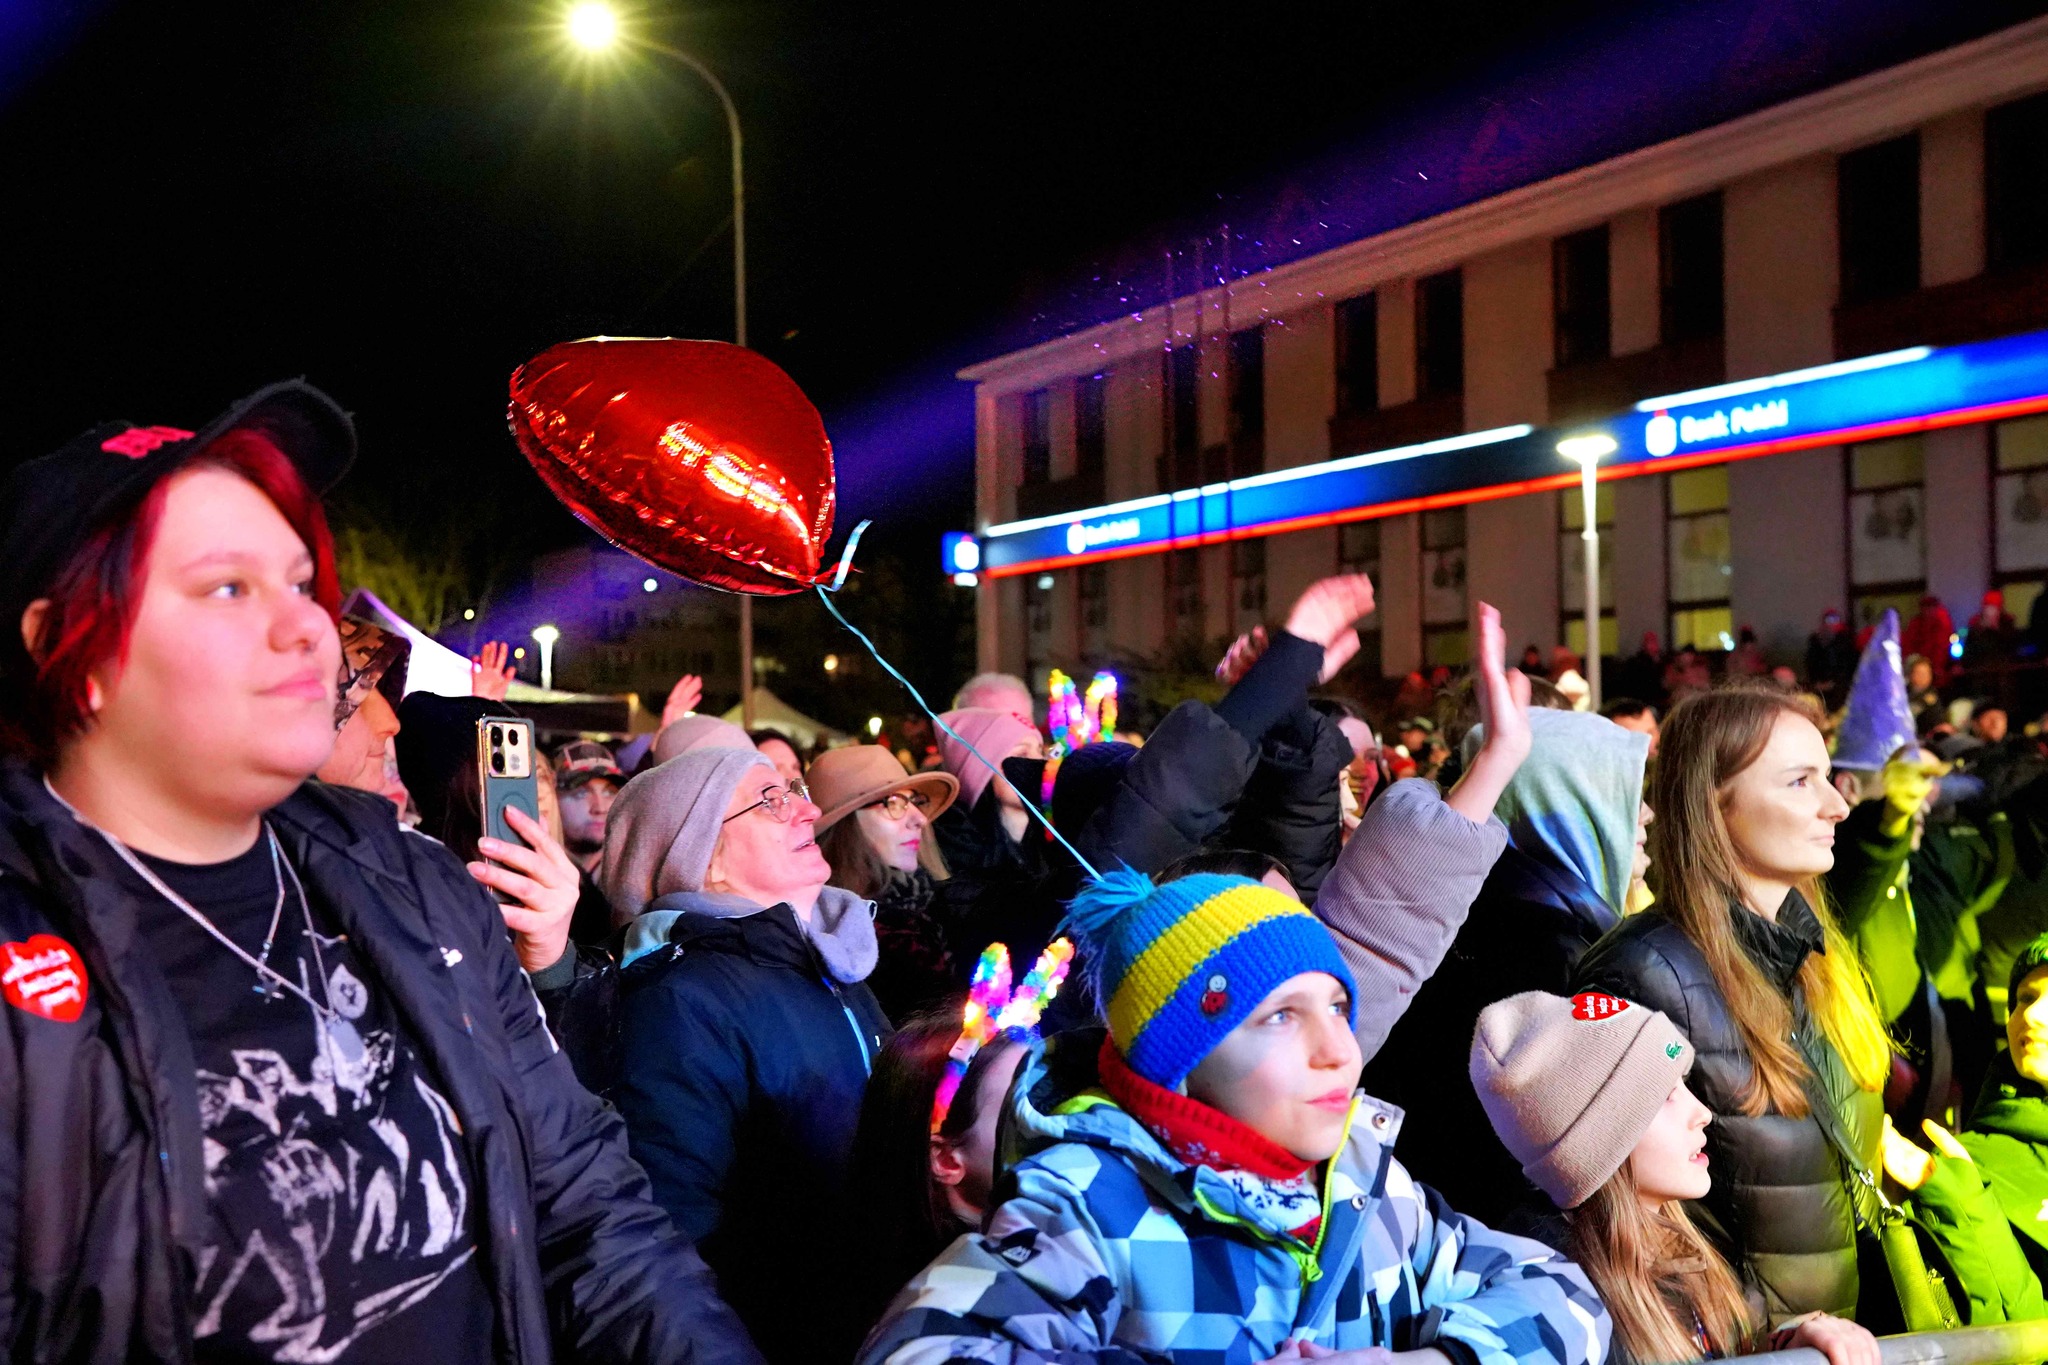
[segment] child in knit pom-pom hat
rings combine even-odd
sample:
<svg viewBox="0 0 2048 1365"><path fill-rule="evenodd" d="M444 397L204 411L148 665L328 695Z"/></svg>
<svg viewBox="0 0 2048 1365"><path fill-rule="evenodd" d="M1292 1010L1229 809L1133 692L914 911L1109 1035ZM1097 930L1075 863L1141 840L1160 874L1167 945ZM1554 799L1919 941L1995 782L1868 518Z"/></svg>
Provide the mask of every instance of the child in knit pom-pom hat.
<svg viewBox="0 0 2048 1365"><path fill-rule="evenodd" d="M1614 1361L1685 1362L1801 1345L1821 1350L1833 1365L1879 1365L1875 1340L1868 1331L1842 1319L1816 1314L1785 1324L1767 1344L1760 1317L1729 1264L1689 1219L1684 1201L1702 1199L1711 1187L1704 1134L1713 1116L1685 1084L1695 1058L1693 1047L1665 1014L1613 995L1589 991L1570 998L1529 991L1491 1004L1480 1012L1470 1051L1470 1078L1497 1135L1530 1180L1564 1211L1565 1243L1585 1268L1613 1316Z"/></svg>
<svg viewBox="0 0 2048 1365"><path fill-rule="evenodd" d="M1601 1365L1609 1336L1605 1312L1580 1269L1541 1244L1496 1233L1453 1212L1436 1193L1413 1184L1392 1154L1401 1115L1359 1094L1353 974L1324 926L1293 897L1243 877L1198 873L1161 886L1127 869L1092 881L1071 905L1069 920L1109 1026L1032 1047L1021 1064L1003 1127L998 1201L977 1235L963 1236L901 1293L860 1357L871 1365L933 1365L952 1360L1183 1360L1247 1365L1370 1348L1440 1365Z"/></svg>

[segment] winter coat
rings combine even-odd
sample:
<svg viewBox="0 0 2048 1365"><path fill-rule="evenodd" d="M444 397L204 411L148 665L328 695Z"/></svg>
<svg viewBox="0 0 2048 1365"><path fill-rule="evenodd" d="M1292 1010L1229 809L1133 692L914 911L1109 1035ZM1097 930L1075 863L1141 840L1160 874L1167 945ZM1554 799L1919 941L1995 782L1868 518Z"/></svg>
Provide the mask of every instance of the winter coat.
<svg viewBox="0 0 2048 1365"><path fill-rule="evenodd" d="M1337 1349L1438 1347L1463 1365L1599 1365L1610 1335L1606 1312L1581 1271L1541 1244L1499 1234L1453 1211L1439 1195L1412 1182L1391 1151L1402 1115L1362 1095L1356 1102L1344 1144L1322 1175L1321 1232L1314 1245L1298 1240L1215 1169L1185 1164L1093 1084L1084 1069L1055 1080L1040 1044L1023 1062L1006 1117L1007 1175L981 1233L963 1235L901 1293L862 1351L862 1365L934 1365L964 1359L1038 1365L1171 1360L1236 1365L1266 1361L1290 1337ZM1051 1046L1094 1054L1101 1035L1076 1033Z"/></svg>
<svg viewBox="0 0 2048 1365"><path fill-rule="evenodd" d="M946 1000L955 989L965 985L964 974L956 972L946 927L951 917L944 887L921 867L909 873L894 873L875 899L874 928L878 954L876 965L865 982L890 1020L896 1023Z"/></svg>
<svg viewBox="0 0 2048 1365"><path fill-rule="evenodd" d="M496 1358L537 1365L562 1355L579 1360L757 1361L697 1254L649 1199L645 1175L628 1159L620 1122L579 1086L549 1038L494 903L440 844L400 829L384 799L309 782L266 816L311 899L332 915L379 978L422 1060L453 1107L480 1195L472 1228L497 1310ZM36 772L10 762L0 766L0 937L21 944L54 935L82 957L89 985L79 1017L67 1023L11 1007L0 1011L0 1165L7 1187L0 1209L0 1314L14 1361L191 1361L196 1264L208 1221L196 1067L184 1019L137 926L136 906L116 855L49 796Z"/></svg>
<svg viewBox="0 0 2048 1365"><path fill-rule="evenodd" d="M632 1155L646 1168L656 1201L699 1243L730 1302L770 1361L808 1361L818 1324L791 1308L802 1283L791 1272L793 1239L836 1218L871 1063L891 1027L864 980L876 960L869 904L848 892L826 887L807 930L786 904L765 909L716 893L682 893L659 898L636 922L627 941L620 1006L621 1073L614 1094L631 1140Z"/></svg>
<svg viewBox="0 0 2048 1365"><path fill-rule="evenodd" d="M1339 782L1354 757L1350 742L1332 719L1302 704L1273 726L1260 742L1258 762L1218 843L1263 852L1279 860L1287 869L1290 880L1303 899L1313 901L1343 847Z"/></svg>
<svg viewBox="0 0 2048 1365"><path fill-rule="evenodd" d="M1486 1005L1529 990L1566 994L1581 957L1618 920L1614 911L1579 877L1542 856L1510 846L1493 866L1441 966L1423 984L1365 1073L1364 1086L1407 1110L1400 1155L1417 1179L1453 1197L1459 1208L1492 1225L1519 1226L1548 1207L1548 1199L1531 1185L1496 1136L1469 1080L1467 1065L1478 1014Z"/></svg>
<svg viewBox="0 0 2048 1365"><path fill-rule="evenodd" d="M1715 1117L1706 1134L1714 1178L1711 1192L1698 1207L1732 1265L1763 1292L1773 1322L1811 1310L1853 1315L1859 1292L1855 1221L1844 1167L1816 1112L1797 1119L1772 1110L1751 1118L1739 1106L1754 1070L1742 1036L1701 953L1681 929L1654 908L1623 921L1581 960L1572 989L1606 991L1664 1012L1694 1045L1698 1058L1688 1083ZM1808 953L1822 950L1821 928L1803 899L1791 893L1773 923L1736 904L1729 908L1730 929L1750 958L1791 1001L1796 1031L1821 1070L1808 1087L1831 1105L1841 1130L1867 1169L1876 1169L1882 1112L1881 1095L1858 1088L1845 1065L1808 1014L1796 974Z"/></svg>
<svg viewBox="0 0 2048 1365"><path fill-rule="evenodd" d="M2001 1053L1994 1063L1967 1128L1958 1136L1994 1197L2036 1279L2036 1293L2048 1281L2048 1181L2048 1091L2017 1074L2007 1053ZM1958 1273L1968 1279L1963 1263L1957 1262Z"/></svg>
<svg viewBox="0 0 2048 1365"><path fill-rule="evenodd" d="M1054 821L1098 870L1124 865L1150 874L1207 844L1249 848L1281 859L1297 889L1312 896L1335 858L1339 844L1337 780L1351 753L1334 723L1307 708L1306 693L1323 664L1322 648L1278 630L1267 650L1214 708L1192 699L1176 706L1102 790L1072 795L1064 768L1054 798Z"/></svg>
<svg viewBox="0 0 2048 1365"><path fill-rule="evenodd" d="M1003 942L1028 963L1054 937L1065 912L1062 895L1072 896L1072 876L1056 887L1051 882L1054 860L1048 855L1054 846L1034 819L1020 840L1012 840L1003 826L995 784L991 782L972 808L964 809L956 802L931 824L950 875L943 887L949 946L956 970L964 963L968 972L988 943ZM1018 766L1043 767L1021 759Z"/></svg>
<svg viewBox="0 0 2048 1365"><path fill-rule="evenodd" d="M1312 908L1332 934L1358 985L1355 1031L1364 1058L1370 1063L1425 983L1438 968L1507 840L1506 829L1497 818L1477 825L1446 804L1432 782L1410 778L1394 784L1366 810Z"/></svg>

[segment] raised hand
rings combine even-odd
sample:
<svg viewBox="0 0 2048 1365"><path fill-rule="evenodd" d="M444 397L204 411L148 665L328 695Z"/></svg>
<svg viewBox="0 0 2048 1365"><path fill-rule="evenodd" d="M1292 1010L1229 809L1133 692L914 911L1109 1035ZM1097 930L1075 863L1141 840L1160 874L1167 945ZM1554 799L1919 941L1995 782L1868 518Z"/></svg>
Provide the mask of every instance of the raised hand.
<svg viewBox="0 0 2048 1365"><path fill-rule="evenodd" d="M1320 680L1327 682L1357 653L1361 643L1353 624L1374 609L1375 599L1369 576L1362 574L1342 574L1323 579L1311 585L1294 604L1284 627L1289 633L1323 647L1325 658Z"/></svg>
<svg viewBox="0 0 2048 1365"><path fill-rule="evenodd" d="M1529 721L1530 687L1528 676L1506 665L1506 638L1497 609L1482 601L1475 606L1471 625L1476 651L1474 682L1484 732L1481 747L1455 787L1446 797L1446 804L1476 823L1485 822L1509 780L1527 757L1532 743Z"/></svg>
<svg viewBox="0 0 2048 1365"><path fill-rule="evenodd" d="M1268 637L1265 627L1261 625L1242 635L1231 645L1215 670L1216 677L1227 685L1235 685L1256 660L1262 656L1268 644Z"/></svg>
<svg viewBox="0 0 2048 1365"><path fill-rule="evenodd" d="M509 663L509 646L504 641L492 641L486 643L477 655L471 656L471 677L472 695L489 700L500 701L505 698L517 670Z"/></svg>
<svg viewBox="0 0 2048 1365"><path fill-rule="evenodd" d="M486 836L478 840L479 853L503 866L482 862L467 863L467 871L479 882L513 899L499 906L523 969L537 973L559 961L566 949L571 921L580 895L580 870L540 822L511 807L504 812L507 821L525 843L514 844Z"/></svg>
<svg viewBox="0 0 2048 1365"><path fill-rule="evenodd" d="M686 674L681 677L672 688L665 703L661 723L664 727L695 712L703 697L703 683L700 676Z"/></svg>

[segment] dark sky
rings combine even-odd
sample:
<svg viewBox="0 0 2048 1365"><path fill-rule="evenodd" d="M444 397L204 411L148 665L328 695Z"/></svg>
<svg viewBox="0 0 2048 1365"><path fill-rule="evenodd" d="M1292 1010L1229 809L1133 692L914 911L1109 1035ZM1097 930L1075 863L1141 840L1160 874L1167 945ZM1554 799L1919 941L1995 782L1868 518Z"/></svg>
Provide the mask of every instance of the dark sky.
<svg viewBox="0 0 2048 1365"><path fill-rule="evenodd" d="M969 390L944 376L1020 336L1116 307L1118 270L1235 217L1239 232L1298 171L1297 218L1343 213L1331 232L1477 195L1659 128L1664 133L2006 23L2042 6L1974 0L1937 6L1889 0L1661 0L1654 6L1570 0L1310 4L1052 0L1029 4L873 4L860 0L681 0L624 7L629 29L690 49L723 73L747 123L753 340L813 395L840 445L848 501L902 526L967 523ZM512 510L510 536L546 545L578 534L520 462L503 428L504 380L513 365L555 341L598 332L726 337L730 324L727 151L717 107L691 76L654 58L593 68L563 55L559 5L516 0L307 0L182 4L0 0L0 459L33 455L104 415L194 425L235 395L281 375L305 373L358 412L366 452L355 478L406 517L481 499ZM1403 178L1408 155L1448 177Z"/></svg>

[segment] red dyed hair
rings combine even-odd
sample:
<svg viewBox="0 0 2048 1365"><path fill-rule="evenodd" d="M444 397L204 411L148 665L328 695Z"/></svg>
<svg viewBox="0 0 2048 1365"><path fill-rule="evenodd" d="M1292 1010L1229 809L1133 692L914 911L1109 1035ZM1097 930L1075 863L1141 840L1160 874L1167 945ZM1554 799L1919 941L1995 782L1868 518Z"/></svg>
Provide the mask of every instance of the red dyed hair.
<svg viewBox="0 0 2048 1365"><path fill-rule="evenodd" d="M265 494L306 545L314 560L313 597L332 615L338 615L340 596L331 536L319 498L307 487L297 468L262 428L243 428L226 433L155 482L140 502L96 527L77 548L46 594L49 603L33 653L34 673L16 714L5 717L4 738L9 747L47 765L62 744L90 726L89 676L112 659L125 667L132 630L146 580L149 556L173 475L194 468L216 468L240 475ZM18 629L18 623L7 622L1 628Z"/></svg>

